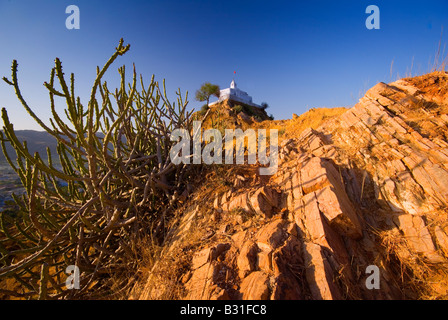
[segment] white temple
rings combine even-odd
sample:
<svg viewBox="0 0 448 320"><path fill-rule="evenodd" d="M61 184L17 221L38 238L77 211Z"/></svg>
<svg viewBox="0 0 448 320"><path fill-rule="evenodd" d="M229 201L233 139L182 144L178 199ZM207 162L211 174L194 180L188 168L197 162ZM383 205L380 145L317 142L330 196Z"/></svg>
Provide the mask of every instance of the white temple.
<svg viewBox="0 0 448 320"><path fill-rule="evenodd" d="M230 87L222 90L220 90L220 95L219 100L213 103L210 103L210 105L213 105L222 101L227 100L238 103L238 102L257 107L261 107L260 106L252 102L252 97L247 94L247 92L243 91L238 88L237 87L235 80L232 80Z"/></svg>

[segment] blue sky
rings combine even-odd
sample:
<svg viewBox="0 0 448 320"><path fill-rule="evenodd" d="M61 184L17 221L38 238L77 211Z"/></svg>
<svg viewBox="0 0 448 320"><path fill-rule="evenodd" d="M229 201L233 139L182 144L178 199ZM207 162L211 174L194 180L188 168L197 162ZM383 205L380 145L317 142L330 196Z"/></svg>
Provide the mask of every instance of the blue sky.
<svg viewBox="0 0 448 320"><path fill-rule="evenodd" d="M129 74L133 63L148 82L154 73L157 80L166 79L169 94L173 97L176 90L189 91L189 107L197 109L203 104L194 100L194 93L206 80L224 88L229 87L235 70L238 87L248 92L256 103L267 102L271 107L267 110L278 119L289 119L293 113L300 114L313 107L353 106L365 91L380 81L389 82L410 73L411 65L414 76L430 70L444 26L442 42L448 44L448 1L376 1L281 1L248 0L208 1L171 0L149 1L120 1L0 0L0 76L10 76L11 61L17 58L19 65L19 78L23 94L34 111L47 123L50 116L47 90L41 85L47 81L56 56L61 58L66 75L74 71L76 79L76 93L86 105L97 65L102 66L113 52L120 38L131 44L131 50L113 64L107 79L110 87L118 86L117 68L125 63ZM11 87L1 81L0 86L0 107L6 107L16 129L40 129L19 105ZM73 3L80 8L80 30L67 30L65 8ZM380 12L380 30L368 30L365 26L367 5L378 5Z"/></svg>

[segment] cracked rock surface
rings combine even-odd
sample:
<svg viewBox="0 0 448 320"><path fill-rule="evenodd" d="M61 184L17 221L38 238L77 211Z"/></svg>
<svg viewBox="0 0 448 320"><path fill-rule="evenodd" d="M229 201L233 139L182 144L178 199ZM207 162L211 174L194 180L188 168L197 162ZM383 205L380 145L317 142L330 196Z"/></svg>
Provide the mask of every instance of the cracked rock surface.
<svg viewBox="0 0 448 320"><path fill-rule="evenodd" d="M171 230L171 240L164 249L168 257L171 252L184 252L187 257L186 267L169 283L156 276L159 265L155 265L135 298L146 299L166 298L166 293L174 287L180 290L178 299L389 299L448 298L448 73L435 72L424 76L400 80L389 84L379 83L367 92L354 107L322 124L318 129L305 129L300 135L279 143L279 167L276 174L265 179L254 179L251 173L241 173L227 189L215 193L208 201L209 205L195 205L194 196L177 224ZM368 265L377 265L380 271L380 290L370 290L365 286ZM188 235L197 234L195 239L211 230L214 235L192 247Z"/></svg>

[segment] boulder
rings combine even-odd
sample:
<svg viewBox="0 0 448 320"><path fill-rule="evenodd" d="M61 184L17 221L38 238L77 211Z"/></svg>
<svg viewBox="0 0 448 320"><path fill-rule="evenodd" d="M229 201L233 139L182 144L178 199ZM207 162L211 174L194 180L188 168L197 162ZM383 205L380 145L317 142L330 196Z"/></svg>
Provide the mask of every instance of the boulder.
<svg viewBox="0 0 448 320"><path fill-rule="evenodd" d="M210 261L211 261L211 253L213 249L211 248L206 248L194 254L192 261L192 265L191 269L194 270L196 270L200 268Z"/></svg>
<svg viewBox="0 0 448 320"><path fill-rule="evenodd" d="M230 298L227 291L225 289L218 287L211 293L210 300L230 300Z"/></svg>
<svg viewBox="0 0 448 320"><path fill-rule="evenodd" d="M347 195L344 190L336 188L332 186L328 186L315 193L318 203L319 210L325 217L329 223L329 225L337 230L341 233L353 238L358 239L362 237L362 228L356 212Z"/></svg>
<svg viewBox="0 0 448 320"><path fill-rule="evenodd" d="M437 240L439 246L443 252L447 255L448 255L448 241L447 228L445 228L445 232L440 226L436 226L434 230L435 236Z"/></svg>
<svg viewBox="0 0 448 320"><path fill-rule="evenodd" d="M302 201L302 207L295 213L295 220L298 225L303 224L310 241L323 247L328 249L335 257L338 264L349 265L349 257L344 244L340 236L328 223L326 219L319 210L316 194L316 192L312 192L312 193L305 195Z"/></svg>
<svg viewBox="0 0 448 320"><path fill-rule="evenodd" d="M227 205L225 211L229 212L236 209L241 209L248 213L251 212L251 208L248 204L248 195L245 191L245 193L240 194L230 198L230 200Z"/></svg>
<svg viewBox="0 0 448 320"><path fill-rule="evenodd" d="M270 252L278 247L283 244L284 240L286 239L287 235L286 231L284 230L285 222L281 219L277 219L262 227L256 234L256 241L258 246L262 251L266 252Z"/></svg>
<svg viewBox="0 0 448 320"><path fill-rule="evenodd" d="M316 157L312 157L312 158L305 162L300 171L301 185L304 193L306 194L323 188L331 185L343 190L343 185L341 176L332 163L328 160Z"/></svg>
<svg viewBox="0 0 448 320"><path fill-rule="evenodd" d="M216 260L219 256L223 255L226 251L230 249L230 244L226 243L219 243L213 247L205 248L195 254L192 259L192 265L191 269L194 270L198 269L207 263Z"/></svg>
<svg viewBox="0 0 448 320"><path fill-rule="evenodd" d="M271 272L273 268L272 261L272 251L260 251L257 256L258 260L257 261L257 265L259 269L267 273L269 273Z"/></svg>
<svg viewBox="0 0 448 320"><path fill-rule="evenodd" d="M185 299L188 300L208 300L210 297L210 288L214 282L214 277L218 272L220 266L215 263L206 263L198 269L194 271L191 278L187 283L185 287L188 293Z"/></svg>
<svg viewBox="0 0 448 320"><path fill-rule="evenodd" d="M252 241L250 240L243 244L237 259L238 273L241 279L247 276L251 272L256 270L258 262L257 260L258 246Z"/></svg>
<svg viewBox="0 0 448 320"><path fill-rule="evenodd" d="M273 210L278 206L279 201L279 197L278 193L274 190L265 186L258 189L251 195L249 199L251 206L255 212L257 214L267 218L271 218L273 214Z"/></svg>
<svg viewBox="0 0 448 320"><path fill-rule="evenodd" d="M303 298L300 286L295 280L293 275L289 272L288 273L282 274L275 278L273 287L272 292L270 298L272 300L302 300Z"/></svg>
<svg viewBox="0 0 448 320"><path fill-rule="evenodd" d="M255 271L248 275L242 282L240 288L241 298L244 300L267 300L269 297L269 278L267 274L261 271Z"/></svg>
<svg viewBox="0 0 448 320"><path fill-rule="evenodd" d="M317 300L334 300L341 299L341 295L334 281L333 272L331 266L325 256L321 246L308 242L303 244L303 255L306 268L306 277L309 288L311 292L312 299Z"/></svg>
<svg viewBox="0 0 448 320"><path fill-rule="evenodd" d="M421 254L428 259L431 263L437 263L444 262L444 260L437 252L428 229L422 217L421 216L406 214L402 214L398 216L398 224L399 228L403 231L406 241L409 245L411 249L417 253Z"/></svg>

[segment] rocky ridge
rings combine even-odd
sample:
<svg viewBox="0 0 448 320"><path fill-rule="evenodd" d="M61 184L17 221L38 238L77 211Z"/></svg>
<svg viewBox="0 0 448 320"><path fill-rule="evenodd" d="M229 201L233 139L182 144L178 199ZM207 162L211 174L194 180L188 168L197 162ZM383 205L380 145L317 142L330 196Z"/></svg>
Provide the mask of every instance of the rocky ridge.
<svg viewBox="0 0 448 320"><path fill-rule="evenodd" d="M295 138L282 141L279 147L279 168L276 174L266 179L255 174L256 170L241 168L232 178L233 184L210 190L207 197L197 192L190 195L178 219L171 229L169 239L162 252L160 260L152 266L145 281L136 287L131 298L150 299L393 299L448 298L448 73L436 72L424 76L400 80L389 84L380 83L368 91L353 108L326 122L317 129L307 129ZM366 267L376 265L380 272L380 289L369 289L366 285Z"/></svg>

